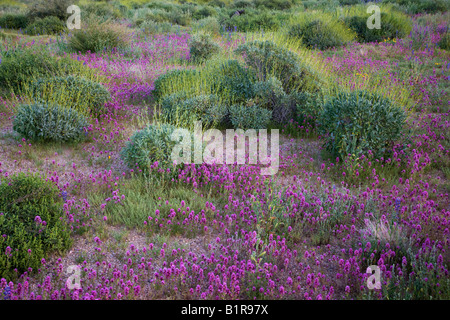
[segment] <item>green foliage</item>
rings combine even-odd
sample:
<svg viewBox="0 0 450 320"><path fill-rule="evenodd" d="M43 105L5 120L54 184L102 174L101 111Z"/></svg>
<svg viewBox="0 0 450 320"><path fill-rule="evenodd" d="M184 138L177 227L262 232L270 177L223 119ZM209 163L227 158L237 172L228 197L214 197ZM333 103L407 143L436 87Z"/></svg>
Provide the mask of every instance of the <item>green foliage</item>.
<svg viewBox="0 0 450 320"><path fill-rule="evenodd" d="M73 35L69 37L68 44L69 48L75 51L84 53L88 51L93 53L97 52L119 50L125 49L128 44L128 35L126 30L121 26L112 24L108 22L102 22L94 20L89 23L89 25L77 30L74 30Z"/></svg>
<svg viewBox="0 0 450 320"><path fill-rule="evenodd" d="M198 77L200 73L195 70L172 70L164 74L163 74L156 79L154 83L154 89L152 92L153 97L157 103L165 96L177 92L181 88L188 88L188 86L183 84L185 83L188 84L191 79Z"/></svg>
<svg viewBox="0 0 450 320"><path fill-rule="evenodd" d="M450 34L449 32L445 32L447 33L443 34L440 40L437 44L439 47L440 48L444 50L450 50Z"/></svg>
<svg viewBox="0 0 450 320"><path fill-rule="evenodd" d="M290 101L294 104L295 108L296 121L300 124L309 124L315 128L316 121L320 115L322 111L323 105L323 99L322 94L318 93L301 92L299 93L295 93L290 95Z"/></svg>
<svg viewBox="0 0 450 320"><path fill-rule="evenodd" d="M162 107L163 115L169 122L187 127L191 127L194 121L201 121L203 128L214 127L221 124L225 119L228 113L226 106L222 104L218 96L216 95L203 95L187 98L186 93L184 92L180 92L165 97L162 102Z"/></svg>
<svg viewBox="0 0 450 320"><path fill-rule="evenodd" d="M198 33L193 35L189 42L190 58L194 63L200 63L208 59L213 55L219 52L220 48L218 44L214 42L208 34L202 33Z"/></svg>
<svg viewBox="0 0 450 320"><path fill-rule="evenodd" d="M230 119L232 124L235 129L244 129L242 130L251 129L265 129L269 125L272 115L272 111L259 107L255 105L251 106L239 105L234 105L229 107Z"/></svg>
<svg viewBox="0 0 450 320"><path fill-rule="evenodd" d="M344 14L343 21L350 29L356 32L359 42L379 42L385 39L402 38L406 36L410 33L412 27L410 18L406 15L396 10L389 5L385 5L380 8L381 11L380 15L381 27L380 29L369 29L367 26L368 15L365 6L356 6L344 9Z"/></svg>
<svg viewBox="0 0 450 320"><path fill-rule="evenodd" d="M64 20L70 15L66 12L68 7L73 4L73 0L39 0L35 1L29 6L28 15L31 19L42 18L49 16L55 16L62 20Z"/></svg>
<svg viewBox="0 0 450 320"><path fill-rule="evenodd" d="M26 49L7 52L7 54L2 57L2 61L0 65L0 85L6 88L10 88L14 90L19 89L24 85L29 83L40 77L67 74L82 69L82 62L73 60L67 57L60 58L43 51L34 51L33 49L27 48Z"/></svg>
<svg viewBox="0 0 450 320"><path fill-rule="evenodd" d="M282 84L284 91L287 93L294 91L306 89L310 84L310 74L306 69L301 67L297 56L292 52L270 41L253 41L239 46L234 52L243 55L246 63L256 74L256 78L260 81L265 81L274 75Z"/></svg>
<svg viewBox="0 0 450 320"><path fill-rule="evenodd" d="M104 21L110 19L118 19L123 17L121 10L106 2L89 2L79 6L81 10L83 16L87 16L94 15L100 18Z"/></svg>
<svg viewBox="0 0 450 320"><path fill-rule="evenodd" d="M326 149L335 156L343 158L350 154L357 157L370 151L377 157L385 154L394 143L396 139L400 138L406 117L404 112L401 107L395 105L388 99L373 93L369 93L365 91L356 91L349 93L342 92L325 102L323 111L319 120L319 127L320 133L324 135Z"/></svg>
<svg viewBox="0 0 450 320"><path fill-rule="evenodd" d="M265 32L278 30L280 27L283 14L275 14L272 12L266 10L262 11L258 11L246 9L244 13L240 13L238 14L236 10L232 10L227 14L221 13L218 18L220 24L225 31L252 32L265 31Z"/></svg>
<svg viewBox="0 0 450 320"><path fill-rule="evenodd" d="M444 12L449 10L450 6L449 1L443 0L385 0L382 2L395 3L405 8L405 11L409 14L429 13Z"/></svg>
<svg viewBox="0 0 450 320"><path fill-rule="evenodd" d="M0 17L0 26L1 28L10 29L25 29L27 26L29 21L27 16L23 14L5 14L1 16Z"/></svg>
<svg viewBox="0 0 450 320"><path fill-rule="evenodd" d="M229 104L238 103L243 103L247 100L253 98L253 86L252 82L253 78L248 69L244 68L237 60L226 60L217 67L212 68L209 72L211 77L212 91L218 94L224 102Z"/></svg>
<svg viewBox="0 0 450 320"><path fill-rule="evenodd" d="M105 112L105 103L110 100L110 93L104 86L99 83L80 77L71 76L61 77L40 78L31 84L30 89L32 93L32 97L35 101L48 102L54 102L72 108L76 109L83 113L87 114L89 111L96 116L97 116Z"/></svg>
<svg viewBox="0 0 450 320"><path fill-rule="evenodd" d="M62 251L67 249L71 246L70 231L61 218L63 214L58 188L49 181L34 174L20 173L7 178L3 177L0 181L0 228L2 236L0 238L0 278L13 279L15 267L20 274L30 268L36 270L41 264L41 259L46 258L49 253L55 250ZM38 215L41 221L35 220ZM11 252L5 255L6 250Z"/></svg>
<svg viewBox="0 0 450 320"><path fill-rule="evenodd" d="M195 27L197 30L199 29L206 33L217 35L219 34L221 30L220 25L217 19L213 17L206 17L208 18L201 19L195 22Z"/></svg>
<svg viewBox="0 0 450 320"><path fill-rule="evenodd" d="M158 168L168 168L172 169L171 151L175 145L177 143L171 139L171 135L176 128L175 126L168 124L154 124L136 132L130 139L130 140L121 151L120 155L129 168L135 169L136 165L145 173L149 173L154 162L158 161Z"/></svg>
<svg viewBox="0 0 450 320"><path fill-rule="evenodd" d="M254 0L253 2L256 8L264 7L265 8L273 10L287 10L291 8L292 8L293 4L292 0Z"/></svg>
<svg viewBox="0 0 450 320"><path fill-rule="evenodd" d="M54 16L48 16L42 19L38 18L31 24L29 24L25 30L25 33L29 35L56 34L63 32L66 28L65 24L61 20Z"/></svg>
<svg viewBox="0 0 450 320"><path fill-rule="evenodd" d="M13 129L26 138L35 141L39 141L46 142L50 141L59 142L77 142L84 139L89 123L85 117L74 109L62 107L56 105L34 104L29 105L23 105L19 107L13 122Z"/></svg>
<svg viewBox="0 0 450 320"><path fill-rule="evenodd" d="M300 39L305 46L309 48L316 48L322 50L334 47L338 47L344 44L345 40L338 37L334 31L332 26L329 26L324 22L320 20L314 20L303 25L301 24L296 24L291 27L289 31L289 36Z"/></svg>
<svg viewBox="0 0 450 320"><path fill-rule="evenodd" d="M271 77L265 81L260 81L254 84L254 88L255 96L257 104L260 106L273 111L276 107L286 95L283 89L282 84L276 77Z"/></svg>

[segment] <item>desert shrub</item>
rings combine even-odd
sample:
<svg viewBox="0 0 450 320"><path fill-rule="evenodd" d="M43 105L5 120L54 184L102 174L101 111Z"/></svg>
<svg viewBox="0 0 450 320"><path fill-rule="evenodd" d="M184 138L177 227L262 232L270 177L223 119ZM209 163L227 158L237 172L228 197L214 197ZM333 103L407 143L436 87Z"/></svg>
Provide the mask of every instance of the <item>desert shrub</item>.
<svg viewBox="0 0 450 320"><path fill-rule="evenodd" d="M157 103L165 96L169 95L178 91L182 88L188 88L191 79L195 79L199 76L199 72L195 70L172 70L156 78L154 85L154 89L152 92L153 97Z"/></svg>
<svg viewBox="0 0 450 320"><path fill-rule="evenodd" d="M217 19L213 17L206 17L208 18L201 19L195 22L195 27L198 29L202 30L203 32L216 35L220 33L221 29L220 30L220 25Z"/></svg>
<svg viewBox="0 0 450 320"><path fill-rule="evenodd" d="M189 45L190 54L190 58L193 62L198 63L202 62L208 59L213 55L219 52L220 48L218 44L214 42L208 34L202 33L197 33L191 37Z"/></svg>
<svg viewBox="0 0 450 320"><path fill-rule="evenodd" d="M253 91L252 76L247 69L242 66L237 60L226 60L219 65L213 68L209 71L211 75L212 91L218 94L224 102L229 104L238 103L242 103L254 96Z"/></svg>
<svg viewBox="0 0 450 320"><path fill-rule="evenodd" d="M65 22L64 24L61 20L54 16L48 16L42 19L38 18L32 23L28 25L25 31L28 35L47 34L55 34L63 32L66 28Z"/></svg>
<svg viewBox="0 0 450 320"><path fill-rule="evenodd" d="M444 0L384 0L383 2L397 3L398 4L405 8L405 11L410 14L429 13L443 12L448 11L450 6L448 1Z"/></svg>
<svg viewBox="0 0 450 320"><path fill-rule="evenodd" d="M335 30L332 25L328 25L327 23L320 20L315 20L302 24L294 24L289 30L289 36L300 39L305 46L309 48L316 48L322 50L334 47L338 47L346 43L346 39L340 37L338 33Z"/></svg>
<svg viewBox="0 0 450 320"><path fill-rule="evenodd" d="M295 116L296 121L300 124L308 124L315 127L317 121L322 111L323 107L323 95L319 92L312 93L308 92L297 92L291 94L289 98L289 102L293 105Z"/></svg>
<svg viewBox="0 0 450 320"><path fill-rule="evenodd" d="M290 9L293 5L292 1L290 0L254 0L253 2L256 8L264 7L268 9L275 10L286 10Z"/></svg>
<svg viewBox="0 0 450 320"><path fill-rule="evenodd" d="M231 8L237 9L240 8L245 8L254 7L254 3L248 0L236 0L231 4Z"/></svg>
<svg viewBox="0 0 450 320"><path fill-rule="evenodd" d="M292 91L300 90L306 85L306 81L308 77L308 72L300 67L297 56L292 52L285 48L281 47L270 41L254 41L239 46L235 51L237 53L243 55L246 63L255 73L258 80L261 81L265 81L274 75L282 84L283 88L286 93L290 93Z"/></svg>
<svg viewBox="0 0 450 320"><path fill-rule="evenodd" d="M128 44L128 38L127 31L122 26L116 25L106 22L92 21L88 26L78 30L74 30L73 35L69 38L68 43L69 48L75 51L84 53L88 51L93 52L111 51L124 49Z"/></svg>
<svg viewBox="0 0 450 320"><path fill-rule="evenodd" d="M12 279L15 273L13 269L17 268L19 274L30 268L37 270L41 264L41 259L46 258L50 252L57 250L62 251L69 248L72 243L70 236L70 230L60 218L63 216L62 205L59 195L58 188L49 181L35 174L19 173L8 177L1 178L0 183L0 229L3 236L0 239L0 278Z"/></svg>
<svg viewBox="0 0 450 320"><path fill-rule="evenodd" d="M406 117L404 112L401 107L396 106L388 99L373 93L369 93L365 91L356 91L349 93L342 92L325 102L322 113L319 119L319 132L325 136L325 147L331 154L344 158L350 154L357 157L370 151L376 156L380 156L387 152L396 140L401 136L402 130Z"/></svg>
<svg viewBox="0 0 450 320"><path fill-rule="evenodd" d="M169 22L182 26L189 26L191 22L191 17L189 13L183 13L179 11L172 11L167 14L167 18Z"/></svg>
<svg viewBox="0 0 450 320"><path fill-rule="evenodd" d="M40 77L68 74L76 70L82 70L82 62L73 60L67 57L61 58L49 55L48 52L41 51L33 52L35 51L27 47L27 49L10 52L2 58L2 62L0 64L0 85L4 87L16 90Z"/></svg>
<svg viewBox="0 0 450 320"><path fill-rule="evenodd" d="M191 127L194 121L201 121L203 128L215 127L223 123L228 113L227 107L223 105L217 95L201 95L188 98L185 92L181 92L165 97L162 102L162 108L163 114L169 122L186 127Z"/></svg>
<svg viewBox="0 0 450 320"><path fill-rule="evenodd" d="M118 19L122 17L123 17L123 15L121 11L110 4L105 2L88 2L88 3L81 5L80 8L82 11L84 16L94 15L104 20L113 19Z"/></svg>
<svg viewBox="0 0 450 320"><path fill-rule="evenodd" d="M89 111L96 116L97 116L105 112L105 104L110 98L110 92L101 84L81 77L71 76L66 76L64 77L60 77L40 78L33 82L30 87L32 98L36 101L47 102L51 101L78 110L83 113L87 114Z"/></svg>
<svg viewBox="0 0 450 320"><path fill-rule="evenodd" d="M218 13L216 11L213 7L207 6L203 6L205 7L201 7L198 11L197 9L193 14L193 18L196 20L199 20L210 17L214 16Z"/></svg>
<svg viewBox="0 0 450 320"><path fill-rule="evenodd" d="M232 124L235 129L244 129L242 130L251 129L265 129L269 124L272 117L272 111L259 107L256 105L251 106L239 105L234 105L229 107L230 119Z"/></svg>
<svg viewBox="0 0 450 320"><path fill-rule="evenodd" d="M146 34L155 34L168 33L173 32L173 26L168 22L166 22L158 23L151 20L147 20L142 22L139 26L143 31Z"/></svg>
<svg viewBox="0 0 450 320"><path fill-rule="evenodd" d="M272 110L279 104L286 94L283 89L282 83L275 77L271 77L265 81L260 81L254 84L254 89L255 97L259 106L267 109Z"/></svg>
<svg viewBox="0 0 450 320"><path fill-rule="evenodd" d="M275 31L279 29L281 24L278 15L266 10L262 11L254 11L246 9L231 11L231 15L221 14L219 17L219 22L223 29L227 31L252 32L265 31ZM246 12L238 13L243 10Z"/></svg>
<svg viewBox="0 0 450 320"><path fill-rule="evenodd" d="M25 29L27 26L29 21L27 16L23 14L5 14L1 16L0 17L0 26L1 28L10 29Z"/></svg>
<svg viewBox="0 0 450 320"><path fill-rule="evenodd" d="M44 18L48 16L55 16L64 21L69 15L66 11L69 6L73 4L73 0L36 0L29 6L28 15L31 19L40 18Z"/></svg>
<svg viewBox="0 0 450 320"><path fill-rule="evenodd" d="M171 139L171 135L176 128L175 126L168 124L157 124L155 125L150 125L134 134L130 139L130 140L121 151L121 157L128 166L130 168L136 168L136 164L145 174L151 171L151 167L157 160L159 168L172 168L171 151L176 143L176 142Z"/></svg>
<svg viewBox="0 0 450 320"><path fill-rule="evenodd" d="M357 34L357 39L361 42L378 42L384 39L391 38L402 38L408 35L411 30L411 22L408 16L394 9L389 5L384 5L381 9L380 19L382 24L380 29L369 29L367 26L367 19L368 17L365 6L356 6L348 8L344 11L344 16L343 20L346 25Z"/></svg>
<svg viewBox="0 0 450 320"><path fill-rule="evenodd" d="M439 47L440 48L446 50L450 50L450 33L448 32L444 34L443 34L440 40L437 44Z"/></svg>
<svg viewBox="0 0 450 320"><path fill-rule="evenodd" d="M55 105L50 105L35 103L36 104L23 105L18 108L17 113L13 121L13 129L24 137L33 141L48 142L78 142L84 139L89 123L84 115L74 109Z"/></svg>

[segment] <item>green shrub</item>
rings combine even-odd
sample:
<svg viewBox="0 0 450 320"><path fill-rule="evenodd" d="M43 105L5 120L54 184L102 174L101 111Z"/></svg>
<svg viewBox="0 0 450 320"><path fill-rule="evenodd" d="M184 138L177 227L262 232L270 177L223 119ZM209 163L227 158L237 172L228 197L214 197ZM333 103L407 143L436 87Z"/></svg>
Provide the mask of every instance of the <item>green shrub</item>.
<svg viewBox="0 0 450 320"><path fill-rule="evenodd" d="M440 40L437 44L439 47L440 48L444 50L450 50L450 33L448 32L444 34L443 34Z"/></svg>
<svg viewBox="0 0 450 320"><path fill-rule="evenodd" d="M68 7L73 4L73 0L37 0L32 3L28 8L28 16L32 19L40 18L44 18L48 16L55 16L62 20L64 20L70 15L66 12Z"/></svg>
<svg viewBox="0 0 450 320"><path fill-rule="evenodd" d="M25 29L27 26L29 21L28 20L27 16L23 14L5 14L1 16L0 17L0 26L1 28L10 29Z"/></svg>
<svg viewBox="0 0 450 320"><path fill-rule="evenodd" d="M242 66L237 60L226 60L217 67L212 68L210 71L212 87L212 91L219 95L224 102L230 104L239 103L243 103L254 96L253 91L252 76L247 69Z"/></svg>
<svg viewBox="0 0 450 320"><path fill-rule="evenodd" d="M195 22L195 26L196 28L201 30L206 33L217 35L220 33L221 29L220 30L220 25L217 19L213 17L206 17L208 18L201 19Z"/></svg>
<svg viewBox="0 0 450 320"><path fill-rule="evenodd" d="M215 9L209 6L205 6L198 10L197 10L193 13L193 17L195 20L199 20L211 17L216 15L217 13Z"/></svg>
<svg viewBox="0 0 450 320"><path fill-rule="evenodd" d="M315 128L317 119L318 119L323 109L323 97L321 93L298 92L290 95L290 103L293 104L295 111L295 120L300 124L308 124Z"/></svg>
<svg viewBox="0 0 450 320"><path fill-rule="evenodd" d="M166 22L164 22L158 23L151 20L147 20L142 22L139 26L144 33L147 34L156 34L169 33L173 32L173 27L170 23Z"/></svg>
<svg viewBox="0 0 450 320"><path fill-rule="evenodd" d="M0 65L0 85L3 87L10 88L14 90L18 89L40 77L43 77L57 75L62 75L83 69L82 62L73 60L68 57L58 58L60 57L52 56L47 52L39 51L34 52L32 48L28 48L23 50L17 50L13 52L8 52L7 55L3 56Z"/></svg>
<svg viewBox="0 0 450 320"><path fill-rule="evenodd" d="M280 104L282 99L286 96L286 94L283 89L282 83L275 77L270 77L268 80L255 83L254 88L255 97L258 105L265 108L271 110L275 110L276 106Z"/></svg>
<svg viewBox="0 0 450 320"><path fill-rule="evenodd" d="M359 6L348 8L346 14L343 20L346 25L352 30L356 32L359 42L378 42L388 38L402 38L408 35L411 30L411 23L410 18L406 15L393 9L391 6L385 6L381 8L381 13L380 17L382 25L380 29L369 29L367 26L367 20L368 16L365 7Z"/></svg>
<svg viewBox="0 0 450 320"><path fill-rule="evenodd" d="M60 219L63 215L62 206L58 188L49 181L37 175L20 173L7 178L3 177L0 181L0 228L2 236L0 236L0 278L13 279L15 274L13 270L17 268L19 274L30 268L37 270L41 264L41 259L46 258L50 252L67 250L71 245L70 230L65 223ZM10 253L6 255L7 247Z"/></svg>
<svg viewBox="0 0 450 320"><path fill-rule="evenodd" d="M31 24L29 24L25 30L25 33L29 35L56 34L63 32L66 28L65 23L60 20L56 17L52 16L48 16L42 19L38 18Z"/></svg>
<svg viewBox="0 0 450 320"><path fill-rule="evenodd" d="M384 0L384 2L396 3L404 7L408 14L430 13L443 12L447 11L450 7L449 2L445 0Z"/></svg>
<svg viewBox="0 0 450 320"><path fill-rule="evenodd" d="M163 114L169 122L185 127L191 128L194 121L201 121L204 128L217 126L224 122L225 118L227 117L228 111L225 105L223 105L217 95L203 95L187 98L185 91L165 97L162 102L162 108Z"/></svg>
<svg viewBox="0 0 450 320"><path fill-rule="evenodd" d="M213 55L219 52L220 48L218 44L214 42L208 34L202 33L198 33L193 35L189 42L190 58L194 63L200 63L208 59Z"/></svg>
<svg viewBox="0 0 450 320"><path fill-rule="evenodd" d="M239 105L234 105L229 107L230 119L232 124L235 129L244 129L242 130L251 129L265 129L269 125L272 115L272 111L267 109L261 108L255 105L251 106Z"/></svg>
<svg viewBox="0 0 450 320"><path fill-rule="evenodd" d="M128 37L127 32L124 27L106 22L92 21L88 26L81 29L74 30L73 35L69 37L68 44L69 48L75 51L84 53L88 51L93 52L91 53L97 52L119 50L124 49L128 44Z"/></svg>
<svg viewBox="0 0 450 320"><path fill-rule="evenodd" d="M183 84L189 84L190 80L199 76L199 72L195 70L172 70L164 74L163 74L156 79L154 83L154 89L152 92L153 97L156 102L160 102L163 97L179 91L180 88L188 88Z"/></svg>
<svg viewBox="0 0 450 320"><path fill-rule="evenodd" d="M290 93L292 91L301 90L306 83L308 76L308 72L300 67L297 56L292 52L285 48L281 47L270 41L254 41L239 46L235 51L238 54L243 55L246 63L255 73L258 80L261 81L265 81L274 75L282 84L283 88L286 93Z"/></svg>
<svg viewBox="0 0 450 320"><path fill-rule="evenodd" d="M32 97L35 101L46 102L54 102L77 110L86 114L90 111L93 115L97 116L102 114L106 111L105 107L105 103L110 100L110 92L101 84L81 77L71 76L67 76L65 77L59 77L41 78L33 82L30 87Z"/></svg>
<svg viewBox="0 0 450 320"><path fill-rule="evenodd" d="M280 14L275 14L270 11L258 11L245 9L245 13L237 14L235 10L231 10L231 15L224 14L222 13L219 17L219 22L222 27L225 31L252 32L267 31L277 31L280 27L281 24L280 19Z"/></svg>
<svg viewBox="0 0 450 320"><path fill-rule="evenodd" d="M396 106L388 99L378 95L364 91L355 91L350 93L338 93L336 96L325 102L323 111L319 120L319 132L325 136L325 146L327 150L335 156L343 158L350 154L358 157L362 154L366 154L370 150L375 156L379 157L386 153L396 140L401 136L402 130L406 117L401 107Z"/></svg>
<svg viewBox="0 0 450 320"><path fill-rule="evenodd" d="M316 48L322 50L334 47L338 47L344 44L345 40L340 38L336 32L335 34L333 27L328 25L324 22L320 20L314 20L304 24L296 24L292 26L289 31L289 36L300 39L305 46L309 48Z"/></svg>
<svg viewBox="0 0 450 320"><path fill-rule="evenodd" d="M275 10L286 10L290 9L293 5L292 1L290 0L254 0L253 2L256 8L264 7L268 9Z"/></svg>
<svg viewBox="0 0 450 320"><path fill-rule="evenodd" d="M155 125L151 125L135 133L130 139L130 140L121 151L121 157L129 168L136 168L136 164L145 174L151 171L151 166L158 160L158 168L172 168L171 151L175 145L177 143L171 139L171 135L176 128L175 126L168 124L159 124Z"/></svg>
<svg viewBox="0 0 450 320"><path fill-rule="evenodd" d="M13 121L13 129L26 138L35 141L50 142L78 142L84 139L86 134L89 123L85 116L74 109L53 105L40 104L39 103L28 105L22 105L18 108L17 113Z"/></svg>
<svg viewBox="0 0 450 320"><path fill-rule="evenodd" d="M118 19L124 17L121 11L113 6L109 3L105 2L89 2L80 6L81 11L83 16L87 16L94 15L101 18L104 21L111 19Z"/></svg>

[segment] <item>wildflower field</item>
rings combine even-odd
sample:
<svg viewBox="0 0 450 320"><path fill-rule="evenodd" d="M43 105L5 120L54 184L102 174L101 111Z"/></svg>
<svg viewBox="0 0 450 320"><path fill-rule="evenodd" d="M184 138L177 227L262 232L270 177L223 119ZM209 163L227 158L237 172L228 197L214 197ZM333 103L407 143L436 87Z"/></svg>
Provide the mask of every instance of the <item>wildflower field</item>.
<svg viewBox="0 0 450 320"><path fill-rule="evenodd" d="M0 0L0 300L13 300L446 300L450 299L450 57L449 2L444 0L275 0L121 0L105 1L83 0ZM279 132L279 157L275 160L274 149L254 163L250 161L255 144L236 134L231 141L249 150L245 163L172 162L171 153L176 143L170 136L181 127L191 132L200 120L203 132L212 129L224 135L227 129L267 129L267 143L274 141L272 133ZM373 5L378 7L380 28L368 28L373 13L366 10ZM276 174L264 175L260 170L276 163ZM75 5L81 15L74 19L67 7ZM79 28L68 28L79 18Z"/></svg>

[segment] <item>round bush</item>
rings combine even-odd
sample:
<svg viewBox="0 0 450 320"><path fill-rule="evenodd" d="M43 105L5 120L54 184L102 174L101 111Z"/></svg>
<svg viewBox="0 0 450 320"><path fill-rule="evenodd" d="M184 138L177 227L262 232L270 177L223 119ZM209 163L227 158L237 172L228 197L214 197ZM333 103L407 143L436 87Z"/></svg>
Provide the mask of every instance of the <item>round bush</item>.
<svg viewBox="0 0 450 320"><path fill-rule="evenodd" d="M333 28L320 20L314 20L304 24L296 24L291 27L289 31L289 36L301 39L302 43L307 47L312 48L316 48L322 50L334 47L338 47L344 44L345 40L340 38L336 32L334 32Z"/></svg>
<svg viewBox="0 0 450 320"><path fill-rule="evenodd" d="M284 90L287 94L293 91L301 90L310 80L310 72L300 66L297 55L285 48L281 47L270 41L254 41L239 46L235 51L238 54L243 55L246 63L252 70L256 74L256 78L260 81L265 81L273 76L281 81Z"/></svg>
<svg viewBox="0 0 450 320"><path fill-rule="evenodd" d="M28 48L23 50L17 50L2 57L2 60L0 64L0 86L10 88L14 90L21 88L25 84L29 83L40 77L42 77L67 74L76 70L79 70L84 67L81 61L75 61L67 57L60 58L50 55L46 52L42 51L38 52L33 52L33 50Z"/></svg>
<svg viewBox="0 0 450 320"><path fill-rule="evenodd" d="M77 142L83 140L86 135L86 130L89 125L89 123L85 117L74 109L57 106L51 106L43 104L33 104L29 105L23 105L19 107L16 115L13 121L13 129L26 138L34 141Z"/></svg>
<svg viewBox="0 0 450 320"><path fill-rule="evenodd" d="M68 39L68 47L74 51L84 53L89 51L93 53L96 52L120 50L125 48L128 44L128 36L126 31L122 26L109 23L102 23L99 21L93 21L88 26L78 30L74 30L73 35Z"/></svg>
<svg viewBox="0 0 450 320"><path fill-rule="evenodd" d="M265 129L269 124L272 117L272 111L259 107L255 105L251 106L239 105L234 105L229 107L230 119L232 124L235 129L244 129L242 130L251 129Z"/></svg>
<svg viewBox="0 0 450 320"><path fill-rule="evenodd" d="M394 105L392 101L376 94L363 91L356 91L349 93L340 93L325 103L324 108L319 120L319 132L325 136L325 146L328 151L335 156L343 158L350 154L355 156L359 156L366 153L370 150L375 156L381 156L386 153L396 140L400 138L405 121L406 116L402 108Z"/></svg>
<svg viewBox="0 0 450 320"><path fill-rule="evenodd" d="M189 43L190 57L191 60L196 63L200 63L208 59L213 55L220 51L219 45L214 42L208 34L202 33L198 33L193 35Z"/></svg>
<svg viewBox="0 0 450 320"><path fill-rule="evenodd" d="M384 39L391 38L401 38L407 35L410 29L409 24L402 20L406 17L400 15L400 13L396 13L390 12L389 13L381 12L380 18L382 22L382 27L379 29L369 29L367 26L367 17L361 16L354 16L348 17L344 19L345 24L351 29L356 32L359 42L379 42Z"/></svg>
<svg viewBox="0 0 450 320"><path fill-rule="evenodd" d="M172 123L185 127L191 127L195 121L201 121L203 127L214 127L223 123L228 113L226 106L221 103L217 95L201 95L187 98L185 91L168 96L163 99L162 104L163 115Z"/></svg>
<svg viewBox="0 0 450 320"><path fill-rule="evenodd" d="M31 24L29 24L25 30L25 33L29 35L36 35L49 34L49 35L61 33L61 32L65 31L66 27L65 23L56 17L53 16L49 16L42 19L38 18Z"/></svg>
<svg viewBox="0 0 450 320"><path fill-rule="evenodd" d="M187 70L172 70L160 76L155 80L154 85L154 89L152 92L153 97L156 102L160 102L163 97L185 89L192 79L195 83L195 79L199 77L199 72L195 70Z"/></svg>
<svg viewBox="0 0 450 320"><path fill-rule="evenodd" d="M37 270L41 264L41 259L47 258L48 253L55 250L62 251L69 248L72 243L70 236L70 230L65 223L60 219L63 215L61 199L58 188L50 182L35 174L21 173L0 179L0 228L2 236L0 236L0 277L13 278L15 273L13 269L18 268L19 274L30 268Z"/></svg>
<svg viewBox="0 0 450 320"><path fill-rule="evenodd" d="M81 77L71 76L67 76L65 77L61 77L41 78L32 83L31 86L32 97L37 101L44 102L51 101L69 107L76 109L81 112L86 114L90 111L93 115L97 116L105 112L105 103L110 100L110 92L101 84Z"/></svg>
<svg viewBox="0 0 450 320"><path fill-rule="evenodd" d="M283 89L282 84L276 77L270 77L268 80L255 83L254 87L254 91L257 102L258 105L267 109L272 110L278 105L280 104L282 99L284 98L286 94Z"/></svg>
<svg viewBox="0 0 450 320"><path fill-rule="evenodd" d="M212 79L212 91L219 95L224 102L229 104L240 103L244 103L245 101L254 97L252 80L253 82L253 75L236 60L228 60L209 71Z"/></svg>
<svg viewBox="0 0 450 320"><path fill-rule="evenodd" d="M22 14L5 14L1 16L0 17L0 27L6 29L24 29L28 26L29 21L26 15Z"/></svg>
<svg viewBox="0 0 450 320"><path fill-rule="evenodd" d="M151 166L158 160L158 168L171 168L173 164L171 157L171 151L177 142L171 140L171 135L176 128L175 126L168 124L160 124L158 125L151 125L135 133L130 139L130 140L121 151L121 157L129 168L136 168L136 164L145 174L151 171Z"/></svg>

